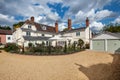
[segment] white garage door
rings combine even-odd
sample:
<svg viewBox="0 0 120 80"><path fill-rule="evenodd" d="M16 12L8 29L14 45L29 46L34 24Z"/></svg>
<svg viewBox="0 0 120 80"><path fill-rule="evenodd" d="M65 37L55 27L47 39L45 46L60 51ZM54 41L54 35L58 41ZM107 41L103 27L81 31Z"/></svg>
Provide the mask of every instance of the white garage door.
<svg viewBox="0 0 120 80"><path fill-rule="evenodd" d="M107 51L110 52L116 52L120 51L120 40L107 40Z"/></svg>
<svg viewBox="0 0 120 80"><path fill-rule="evenodd" d="M105 40L93 40L92 42L93 48L91 49L95 50L100 51L105 51Z"/></svg>

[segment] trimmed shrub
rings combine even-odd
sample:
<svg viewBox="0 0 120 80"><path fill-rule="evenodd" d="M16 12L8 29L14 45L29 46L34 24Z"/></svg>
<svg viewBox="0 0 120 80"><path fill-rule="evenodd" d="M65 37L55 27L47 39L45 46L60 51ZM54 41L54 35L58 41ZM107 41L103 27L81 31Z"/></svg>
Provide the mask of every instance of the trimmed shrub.
<svg viewBox="0 0 120 80"><path fill-rule="evenodd" d="M73 51L76 51L76 43L74 42L72 46Z"/></svg>
<svg viewBox="0 0 120 80"><path fill-rule="evenodd" d="M90 48L90 44L85 44L85 48L88 49Z"/></svg>
<svg viewBox="0 0 120 80"><path fill-rule="evenodd" d="M64 51L64 53L67 53L67 44L65 40Z"/></svg>
<svg viewBox="0 0 120 80"><path fill-rule="evenodd" d="M34 46L33 45L32 43L28 43L29 48Z"/></svg>
<svg viewBox="0 0 120 80"><path fill-rule="evenodd" d="M5 46L4 50L8 52L18 52L19 50L18 46L14 43L7 43Z"/></svg>
<svg viewBox="0 0 120 80"><path fill-rule="evenodd" d="M85 42L81 39L78 40L78 45L80 48L81 49L83 47L84 43Z"/></svg>

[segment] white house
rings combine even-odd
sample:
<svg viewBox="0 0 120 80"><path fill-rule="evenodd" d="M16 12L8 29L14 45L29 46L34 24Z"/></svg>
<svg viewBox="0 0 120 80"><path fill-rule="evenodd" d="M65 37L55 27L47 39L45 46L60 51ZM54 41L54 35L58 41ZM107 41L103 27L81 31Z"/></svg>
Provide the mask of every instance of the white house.
<svg viewBox="0 0 120 80"><path fill-rule="evenodd" d="M56 20L55 27L54 26L50 26L42 24L41 24L34 22L34 17L30 17L32 18L30 20L26 20L25 22L20 28L16 29L17 30L13 32L13 37L14 43L15 41L18 45L27 47L29 43L33 43L35 45L36 43L40 43L45 42L46 45L48 45L48 43L49 39L55 36L58 36L64 39L68 37L71 38L71 42L78 41L78 39L80 39L84 40L85 43L89 43L89 39L91 38L91 32L89 28L89 21L87 17L86 22L86 27L84 27L76 29L72 29L72 23L71 19L68 19L68 29L67 31L63 31L59 32L58 29L58 23ZM55 45L55 43L53 40L52 44Z"/></svg>
<svg viewBox="0 0 120 80"><path fill-rule="evenodd" d="M7 35L6 36L6 43L12 43L13 41L13 37L11 33L11 35L9 34Z"/></svg>

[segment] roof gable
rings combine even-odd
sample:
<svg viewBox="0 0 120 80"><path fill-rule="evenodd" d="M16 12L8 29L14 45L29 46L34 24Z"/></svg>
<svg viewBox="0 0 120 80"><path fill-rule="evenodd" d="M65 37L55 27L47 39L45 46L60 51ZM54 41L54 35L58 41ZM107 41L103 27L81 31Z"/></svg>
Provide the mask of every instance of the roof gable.
<svg viewBox="0 0 120 80"><path fill-rule="evenodd" d="M106 32L108 33L103 33L99 35L98 35L92 39L120 39L120 33L114 33Z"/></svg>
<svg viewBox="0 0 120 80"><path fill-rule="evenodd" d="M42 31L49 32L53 32L51 33L55 32L55 27L50 26L42 24L36 23L35 22L35 26L38 31ZM44 30L43 28L44 26Z"/></svg>
<svg viewBox="0 0 120 80"><path fill-rule="evenodd" d="M74 29L63 31L59 32L62 33L67 33L79 31L85 31L86 27L82 27L80 28Z"/></svg>
<svg viewBox="0 0 120 80"><path fill-rule="evenodd" d="M35 25L37 31L47 32L59 34L69 33L79 31L85 31L87 27L83 27L75 29L68 30L64 31L59 31L61 32L56 33L56 31L55 27L42 24L34 22L35 21L30 20L26 20L25 22L26 24Z"/></svg>
<svg viewBox="0 0 120 80"><path fill-rule="evenodd" d="M31 20L26 20L25 23L28 24L35 25L35 26L38 32L39 31L50 32L55 33L55 27L42 24L40 24L35 22L29 21ZM43 27L44 27L44 28L43 29Z"/></svg>

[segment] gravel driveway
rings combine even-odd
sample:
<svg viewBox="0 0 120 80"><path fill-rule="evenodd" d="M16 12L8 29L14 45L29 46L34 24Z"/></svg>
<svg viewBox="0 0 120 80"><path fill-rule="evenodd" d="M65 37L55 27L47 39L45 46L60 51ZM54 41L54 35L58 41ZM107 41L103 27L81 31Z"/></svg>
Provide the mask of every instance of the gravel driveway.
<svg viewBox="0 0 120 80"><path fill-rule="evenodd" d="M107 80L107 79L111 74L111 64L113 60L113 58L110 54L106 53L92 51L86 50L88 51L84 51L73 54L66 55L52 56L36 56L24 55L5 53L7 52L2 51L2 53L0 53L0 80Z"/></svg>

